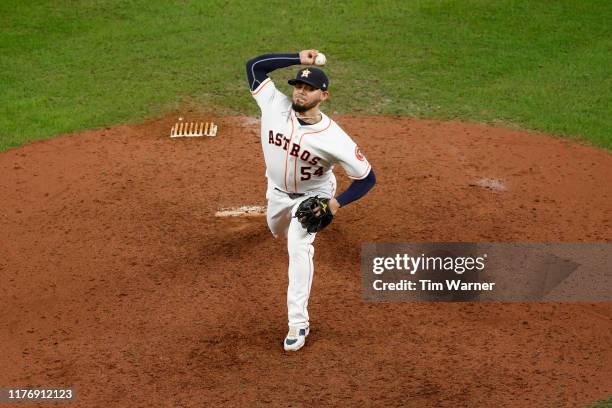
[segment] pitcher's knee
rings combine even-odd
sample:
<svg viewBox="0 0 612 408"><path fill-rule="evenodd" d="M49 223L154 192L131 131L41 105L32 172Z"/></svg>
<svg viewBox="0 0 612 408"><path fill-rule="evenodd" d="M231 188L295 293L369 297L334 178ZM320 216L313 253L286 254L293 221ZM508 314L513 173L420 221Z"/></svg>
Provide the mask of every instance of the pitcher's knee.
<svg viewBox="0 0 612 408"><path fill-rule="evenodd" d="M287 227L284 223L276 221L276 222L272 220L268 220L268 228L275 238L278 238L287 236Z"/></svg>

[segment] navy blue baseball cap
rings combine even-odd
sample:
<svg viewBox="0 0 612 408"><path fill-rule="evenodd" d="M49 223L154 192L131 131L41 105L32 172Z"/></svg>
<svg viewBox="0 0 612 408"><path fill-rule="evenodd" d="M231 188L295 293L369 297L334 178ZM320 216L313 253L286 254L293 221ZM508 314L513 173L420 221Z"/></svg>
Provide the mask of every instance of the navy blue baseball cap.
<svg viewBox="0 0 612 408"><path fill-rule="evenodd" d="M329 84L329 80L324 71L318 68L314 67L308 67L298 71L295 79L292 79L287 82L291 85L294 85L299 82L304 83L310 85L315 88L325 91L328 89Z"/></svg>

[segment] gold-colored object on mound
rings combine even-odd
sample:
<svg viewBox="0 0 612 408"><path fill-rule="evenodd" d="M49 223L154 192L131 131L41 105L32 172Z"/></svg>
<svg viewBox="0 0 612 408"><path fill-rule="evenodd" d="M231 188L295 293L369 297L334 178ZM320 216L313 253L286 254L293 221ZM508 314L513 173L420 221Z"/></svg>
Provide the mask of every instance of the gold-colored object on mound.
<svg viewBox="0 0 612 408"><path fill-rule="evenodd" d="M182 122L180 117L178 122L171 128L170 135L171 138L182 137L200 137L204 136L215 137L217 133L218 126L211 122L198 122Z"/></svg>

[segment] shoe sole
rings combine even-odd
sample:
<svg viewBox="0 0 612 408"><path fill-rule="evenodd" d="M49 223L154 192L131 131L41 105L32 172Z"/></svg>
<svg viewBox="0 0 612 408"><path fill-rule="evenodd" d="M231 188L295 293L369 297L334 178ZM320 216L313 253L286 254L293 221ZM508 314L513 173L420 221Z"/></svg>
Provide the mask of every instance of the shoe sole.
<svg viewBox="0 0 612 408"><path fill-rule="evenodd" d="M292 348L290 349L284 348L284 351L289 352L295 352L300 350L305 344L305 343L303 344L297 348Z"/></svg>

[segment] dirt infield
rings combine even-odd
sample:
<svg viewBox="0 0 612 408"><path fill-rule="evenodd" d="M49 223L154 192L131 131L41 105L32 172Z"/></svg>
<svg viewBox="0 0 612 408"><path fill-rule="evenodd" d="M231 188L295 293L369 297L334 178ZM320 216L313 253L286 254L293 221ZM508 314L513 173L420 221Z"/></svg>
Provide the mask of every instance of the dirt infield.
<svg viewBox="0 0 612 408"><path fill-rule="evenodd" d="M409 118L341 116L335 119L357 140L376 170L378 184L366 198L341 210L335 222L317 240L316 269L310 304L312 331L304 350L287 356L281 349L286 329L287 257L284 242L273 240L262 217L215 218L217 209L264 204L265 177L257 120L241 117L220 117L218 138L169 139L172 118L61 137L0 153L0 269L2 306L0 310L0 387L75 386L79 407L313 406L500 407L576 406L612 395L612 303L584 304L487 304L363 303L360 292L359 263L360 243L370 241L612 241L612 157L611 153L544 135L456 122L423 121ZM339 168L340 191L349 184Z"/></svg>

